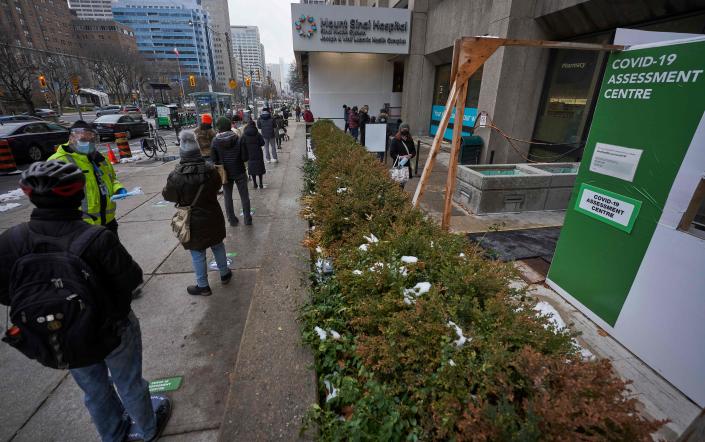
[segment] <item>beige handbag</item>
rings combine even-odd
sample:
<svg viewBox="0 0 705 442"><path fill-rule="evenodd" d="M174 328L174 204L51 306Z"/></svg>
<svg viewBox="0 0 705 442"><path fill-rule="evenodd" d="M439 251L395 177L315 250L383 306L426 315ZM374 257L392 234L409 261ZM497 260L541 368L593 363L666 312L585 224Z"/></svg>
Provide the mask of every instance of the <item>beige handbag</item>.
<svg viewBox="0 0 705 442"><path fill-rule="evenodd" d="M219 174L221 179L221 181L223 184L228 182L228 178L227 173L224 167L224 165L220 164L216 164L215 167Z"/></svg>
<svg viewBox="0 0 705 442"><path fill-rule="evenodd" d="M192 208L196 203L205 184L201 184L194 199L189 206L179 207L177 205L177 212L172 216L171 226L175 235L182 245L183 244L188 243L191 238L191 231L190 227L191 213Z"/></svg>

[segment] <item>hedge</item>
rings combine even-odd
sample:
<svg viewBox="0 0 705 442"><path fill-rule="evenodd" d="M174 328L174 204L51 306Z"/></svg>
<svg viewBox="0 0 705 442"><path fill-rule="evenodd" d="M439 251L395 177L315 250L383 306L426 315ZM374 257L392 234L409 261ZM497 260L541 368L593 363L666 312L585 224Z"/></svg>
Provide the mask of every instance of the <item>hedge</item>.
<svg viewBox="0 0 705 442"><path fill-rule="evenodd" d="M303 341L313 349L319 382L320 404L312 406L306 417L307 428L317 427L317 438L322 441L473 440L646 440L663 424L639 416L635 400L625 397L625 383L615 375L608 360L583 360L571 332L556 329L549 317L537 315L533 308L536 302L510 283L516 276L510 266L486 258L462 236L443 232L437 224L412 207L406 193L390 180L385 166L327 120L313 125L312 138L316 159L305 159L302 215L312 225L304 243L310 250L316 265L312 266L310 300L301 310Z"/></svg>

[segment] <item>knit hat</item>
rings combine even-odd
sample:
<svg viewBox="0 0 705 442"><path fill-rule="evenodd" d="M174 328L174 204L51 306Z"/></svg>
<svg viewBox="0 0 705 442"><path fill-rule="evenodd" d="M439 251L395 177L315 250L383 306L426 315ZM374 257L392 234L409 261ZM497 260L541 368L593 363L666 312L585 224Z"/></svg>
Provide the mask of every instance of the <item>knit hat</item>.
<svg viewBox="0 0 705 442"><path fill-rule="evenodd" d="M182 130L179 135L180 144L179 148L181 158L201 157L200 149L195 135L192 130Z"/></svg>
<svg viewBox="0 0 705 442"><path fill-rule="evenodd" d="M222 116L217 119L217 120L215 125L219 132L223 132L231 130L231 120L226 117Z"/></svg>
<svg viewBox="0 0 705 442"><path fill-rule="evenodd" d="M201 123L204 124L212 124L212 122L213 120L211 115L206 113L201 116Z"/></svg>
<svg viewBox="0 0 705 442"><path fill-rule="evenodd" d="M399 127L399 129L400 131L404 129L406 129L410 131L410 127L408 123L401 123Z"/></svg>

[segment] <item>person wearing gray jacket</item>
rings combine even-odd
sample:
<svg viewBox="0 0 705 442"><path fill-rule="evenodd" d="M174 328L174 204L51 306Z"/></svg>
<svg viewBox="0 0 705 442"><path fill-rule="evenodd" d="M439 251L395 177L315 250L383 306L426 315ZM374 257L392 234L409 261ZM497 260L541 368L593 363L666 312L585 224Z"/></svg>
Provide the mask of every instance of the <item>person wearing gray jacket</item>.
<svg viewBox="0 0 705 442"><path fill-rule="evenodd" d="M260 130L265 142L264 147L265 158L267 162L276 163L278 162L276 142L276 131L273 119L268 108L264 108L260 116L257 121L257 126ZM270 154L270 145L271 147L271 157Z"/></svg>

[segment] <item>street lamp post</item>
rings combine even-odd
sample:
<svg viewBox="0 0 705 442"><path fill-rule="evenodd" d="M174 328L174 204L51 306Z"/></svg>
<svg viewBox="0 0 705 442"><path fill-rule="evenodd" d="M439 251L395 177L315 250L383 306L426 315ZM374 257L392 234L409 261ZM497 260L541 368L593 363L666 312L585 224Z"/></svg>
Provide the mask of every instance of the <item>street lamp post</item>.
<svg viewBox="0 0 705 442"><path fill-rule="evenodd" d="M182 73L180 65L179 54L178 50L175 46L174 51L176 55L178 69L179 75L179 82L181 93L181 97L182 103L185 98L185 94L182 81ZM162 103L163 101L163 91L162 93Z"/></svg>
<svg viewBox="0 0 705 442"><path fill-rule="evenodd" d="M241 77L242 85L246 84L245 83L244 74L244 68L241 45L238 46L239 52L240 63L241 71ZM247 88L244 88L245 101L246 107L249 105L248 98L248 93Z"/></svg>

